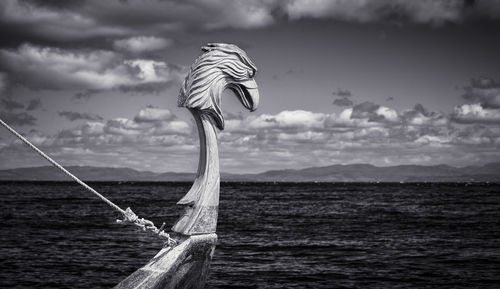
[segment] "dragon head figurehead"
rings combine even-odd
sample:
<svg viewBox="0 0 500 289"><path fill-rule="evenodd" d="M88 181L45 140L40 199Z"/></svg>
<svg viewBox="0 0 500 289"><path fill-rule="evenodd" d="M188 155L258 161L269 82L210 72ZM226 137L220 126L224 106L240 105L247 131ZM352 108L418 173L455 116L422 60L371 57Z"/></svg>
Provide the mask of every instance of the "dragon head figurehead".
<svg viewBox="0 0 500 289"><path fill-rule="evenodd" d="M186 206L183 214L172 228L173 231L184 235L215 233L217 222L220 185L219 161L216 129L224 130L224 120L221 109L221 97L224 90L229 89L233 91L245 107L252 111L257 108L259 101L258 89L254 77L257 70L255 65L248 57L244 51L235 45L229 44L214 43L202 47L203 53L196 59L184 81L180 91L179 100L179 106L188 108L194 117L199 132L200 148L200 156L196 178L190 190L177 204Z"/></svg>
<svg viewBox="0 0 500 289"><path fill-rule="evenodd" d="M257 84L253 78L257 70L255 65L243 50L232 44L214 43L210 43L202 48L203 54L196 59L183 83L180 92L178 103L179 106L201 111L201 113L208 115L220 130L224 130L224 120L221 109L221 97L222 93L226 88L232 90L240 100L243 106L251 111L255 110L258 106L259 102L259 96Z"/></svg>

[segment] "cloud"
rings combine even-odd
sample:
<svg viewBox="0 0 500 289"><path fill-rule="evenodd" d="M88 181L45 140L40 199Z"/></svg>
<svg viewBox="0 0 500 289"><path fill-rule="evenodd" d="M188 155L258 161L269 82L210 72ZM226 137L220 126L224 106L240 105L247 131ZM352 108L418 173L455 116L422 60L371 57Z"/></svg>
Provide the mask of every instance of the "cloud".
<svg viewBox="0 0 500 289"><path fill-rule="evenodd" d="M138 123L145 123L152 122L167 121L175 119L175 115L171 113L171 111L167 109L163 109L154 107L152 105L148 107L140 110L138 114L134 117L134 121Z"/></svg>
<svg viewBox="0 0 500 289"><path fill-rule="evenodd" d="M414 109L399 113L394 109L373 104L358 105L358 114L354 115L354 108L347 108L338 114L334 113L328 114L300 110L292 111L283 111L275 115L265 114L243 118L232 118L227 120L227 127L223 133L223 139L230 139L236 135L247 137L253 135L258 138L270 141L285 140L299 140L303 142L309 139L310 143L316 143L320 140L339 141L337 140L350 141L355 140L373 144L373 140L370 140L370 136L377 138L384 137L378 141L385 142L389 141L391 136L396 143L403 141L413 141L424 135L439 135L446 129L444 121L441 126L445 128L433 128L444 116L435 112L425 112L426 117L420 112L416 113ZM414 126L410 126L402 121L405 117L409 119L411 114L412 118L421 117L427 121L425 128L423 123ZM359 114L360 107L371 107L365 110L370 113ZM424 108L417 104L416 109ZM373 120L375 114L377 121Z"/></svg>
<svg viewBox="0 0 500 289"><path fill-rule="evenodd" d="M323 128L326 115L321 113L317 113L301 110L296 110L294 111L283 111L275 115L263 114L249 121L248 127L254 129L289 129L294 130L307 128L308 129L316 129Z"/></svg>
<svg viewBox="0 0 500 289"><path fill-rule="evenodd" d="M127 136L138 136L141 132L149 127L125 118L114 118L116 119L109 120L104 127L104 132L114 135Z"/></svg>
<svg viewBox="0 0 500 289"><path fill-rule="evenodd" d="M57 48L41 47L25 44L17 50L0 49L0 62L6 71L10 73L14 82L33 89L50 89L54 90L71 89L80 89L90 91L94 91L125 88L131 90L137 87L159 84L163 85L181 81L185 69L175 65L170 65L164 62L142 59L125 59L120 55L110 51L98 50L94 51L74 50L66 50Z"/></svg>
<svg viewBox="0 0 500 289"><path fill-rule="evenodd" d="M472 2L473 4L468 6L470 6L477 14L488 16L487 17L492 19L496 19L500 18L500 3L497 1L491 0L488 0L484 1L466 1L466 3L468 2Z"/></svg>
<svg viewBox="0 0 500 289"><path fill-rule="evenodd" d="M172 40L150 36L140 36L134 37L124 39L116 40L114 42L114 46L116 49L128 51L134 53L138 53L150 51L160 50L166 48L172 44Z"/></svg>
<svg viewBox="0 0 500 289"><path fill-rule="evenodd" d="M4 98L6 99L1 99L2 108L3 108L8 111L16 110L17 109L21 109L25 107L24 104L21 103L14 100L10 98Z"/></svg>
<svg viewBox="0 0 500 289"><path fill-rule="evenodd" d="M373 1L357 0L317 0L305 1L294 0L285 2L284 9L291 19L310 18L331 18L349 21L366 22L371 22L394 18L405 19L417 23L425 23L438 24L449 21L454 22L458 22L464 17L463 12L463 1L455 0L425 0L421 1L403 0L398 0L394 1L388 0Z"/></svg>
<svg viewBox="0 0 500 289"><path fill-rule="evenodd" d="M335 96L343 97L347 97L345 98L350 97L352 96L352 95L351 91L346 89L336 89L338 90L331 93Z"/></svg>
<svg viewBox="0 0 500 289"><path fill-rule="evenodd" d="M374 112L378 115L383 117L386 121L391 122L398 122L399 120L398 114L395 110L384 106L381 106Z"/></svg>
<svg viewBox="0 0 500 289"><path fill-rule="evenodd" d="M500 83L491 78L486 77L472 78L470 84L471 85L464 87L465 92L462 97L466 100L471 102L480 103L483 108L500 108Z"/></svg>
<svg viewBox="0 0 500 289"><path fill-rule="evenodd" d="M349 98L345 97L341 98L338 98L333 101L333 104L341 107L350 106L354 105L353 104L353 103Z"/></svg>
<svg viewBox="0 0 500 289"><path fill-rule="evenodd" d="M106 121L89 121L75 128L64 130L59 133L53 138L53 142L59 145L76 144L84 145L92 150L104 149L108 146L113 145L118 145L133 148L142 151L144 145L170 146L175 145L184 145L194 142L191 128L189 124L183 121L176 120L174 115L168 111L150 107L142 110L132 119L122 118L116 118Z"/></svg>
<svg viewBox="0 0 500 289"><path fill-rule="evenodd" d="M39 99L31 99L26 108L27 111L32 111L40 107L41 105L41 100Z"/></svg>
<svg viewBox="0 0 500 289"><path fill-rule="evenodd" d="M132 72L128 67L121 65L119 60L114 53L106 51L80 52L73 52L55 48L45 48L29 45L23 45L17 50L8 50L2 49L0 52L0 59L5 68L16 77L15 81L28 87L36 89L47 89L90 88L103 89L125 84L125 80Z"/></svg>
<svg viewBox="0 0 500 289"><path fill-rule="evenodd" d="M426 135L422 135L414 141L415 144L431 146L436 147L445 147L451 142L451 138L446 136Z"/></svg>
<svg viewBox="0 0 500 289"><path fill-rule="evenodd" d="M369 163L381 165L408 163L423 164L450 163L470 163L470 157L477 161L491 161L491 155L500 147L500 128L476 123L453 126L445 115L427 109L419 104L412 108L400 111L373 103L366 103L355 108L347 108L339 113L322 113L303 110L283 111L273 114L227 115L226 129L218 133L222 171L243 172L327 165L334 163ZM61 159L91 165L98 165L104 162L122 166L159 171L195 171L198 155L198 137L194 123L178 119L170 110L149 106L140 110L131 118L116 118L108 120L90 120L72 128L63 130L56 134L38 137L41 147Z"/></svg>
<svg viewBox="0 0 500 289"><path fill-rule="evenodd" d="M26 112L17 112L27 107L22 103L17 101L10 98L4 98L0 100L0 115L0 119L4 120L7 123L11 125L16 125L23 126L28 125L32 126L36 124L36 118L32 115Z"/></svg>
<svg viewBox="0 0 500 289"><path fill-rule="evenodd" d="M5 73L1 72L0 73L0 93L2 93L7 90L8 85L7 76Z"/></svg>
<svg viewBox="0 0 500 289"><path fill-rule="evenodd" d="M94 95L99 93L102 91L98 89L86 89L86 90L75 93L74 97L77 99L88 99Z"/></svg>
<svg viewBox="0 0 500 289"><path fill-rule="evenodd" d="M257 167L267 166L275 168L316 166L337 163L372 163L383 165L398 163L417 163L421 164L452 163L472 155L471 148L463 141L467 136L459 136L461 129L451 126L447 117L439 112L430 111L418 104L413 108L399 112L391 108L372 103L365 103L357 107L354 114L354 108L346 108L340 113L321 113L306 111L283 111L277 114L265 114L254 116L230 118L227 123L226 130L219 134L223 159L222 163L228 163L237 170L253 163ZM490 146L477 153L483 159L495 149ZM493 142L494 136L484 134L483 138ZM456 151L461 151L462 157L455 157ZM258 161L251 159L256 157Z"/></svg>
<svg viewBox="0 0 500 289"><path fill-rule="evenodd" d="M409 125L420 126L442 126L448 124L449 120L446 116L441 113L428 111L424 106L420 104L416 104L412 109L404 110L402 113L402 118L405 124Z"/></svg>
<svg viewBox="0 0 500 289"><path fill-rule="evenodd" d="M480 124L475 124L468 126L466 126L457 132L452 142L458 145L465 145L472 148L477 149L482 149L487 148L493 146L493 149L497 149L500 145L500 128L497 126L492 126Z"/></svg>
<svg viewBox="0 0 500 289"><path fill-rule="evenodd" d="M304 73L304 70L302 69L296 69L290 68L290 69L283 73L278 74L274 74L273 73L272 78L276 80L283 78L281 77L287 77L296 75L300 75ZM242 45L237 45L239 46L243 49L248 49L250 46L246 44ZM244 47L247 46L249 47Z"/></svg>
<svg viewBox="0 0 500 289"><path fill-rule="evenodd" d="M0 0L0 16L3 22L7 24L17 37L29 36L50 41L79 41L100 39L129 39L146 35L159 35L163 33L177 32L188 29L203 30L225 28L252 28L270 25L275 21L273 14L278 2L274 1L250 1L194 0L186 2L170 1L149 1L133 0L123 1L117 0L101 1L97 0L77 1L71 4L58 1ZM165 44L157 42L153 46L147 45L148 48L161 46ZM133 50L135 46L122 42L122 44Z"/></svg>
<svg viewBox="0 0 500 289"><path fill-rule="evenodd" d="M89 113L83 113L71 111L61 111L57 113L59 116L64 117L69 120L71 121L82 120L102 120L104 119L100 116L95 114Z"/></svg>
<svg viewBox="0 0 500 289"><path fill-rule="evenodd" d="M125 49L142 51L165 46L165 42L150 41L148 45L136 41L143 37L156 37L160 35L173 35L180 32L230 28L239 29L248 29L264 27L285 21L295 21L299 19L330 19L346 21L363 22L391 21L438 24L446 22L458 23L469 17L484 16L497 19L500 14L500 5L495 1L477 1L477 5L465 5L463 0L379 0L375 1L357 0L264 0L254 1L238 0L232 1L214 0L166 1L115 0L103 1L98 0L74 1L69 5L66 1L12 0L0 1L0 17L7 27L14 45L18 45L28 38L49 42L71 43L71 41L105 40Z"/></svg>
<svg viewBox="0 0 500 289"><path fill-rule="evenodd" d="M362 102L362 103L355 105L353 108L351 117L354 118L366 118L374 120L378 119L382 116L376 114L376 112L380 106L380 105L370 102Z"/></svg>
<svg viewBox="0 0 500 289"><path fill-rule="evenodd" d="M360 119L366 119L371 122L384 122L382 121L391 122L399 122L398 114L395 110L387 107L383 106L370 102L364 102L354 106L352 110L351 118Z"/></svg>
<svg viewBox="0 0 500 289"><path fill-rule="evenodd" d="M322 113L303 111L284 111L277 114L266 114L244 117L235 117L228 120L226 130L219 134L222 156L226 155L222 163L230 163L236 170L254 163L256 167L268 166L280 168L287 167L328 165L334 163L371 163L381 165L407 163L429 164L446 163L467 163L471 157L475 156L477 161L487 161L500 143L500 131L495 135L483 127L475 130L476 136L462 132L468 127L454 127L447 116L439 112L431 111L419 104L412 108L400 111L373 103L367 103L357 107L357 115L353 113L354 108L346 108L340 113ZM474 142L480 141L484 146L480 149L469 146ZM289 116L300 115L301 121L288 121ZM251 156L259 160L255 161L243 156Z"/></svg>
<svg viewBox="0 0 500 289"><path fill-rule="evenodd" d="M186 166L186 158L194 157L198 150L196 146L198 142L197 137L189 123L178 119L168 110L152 107L147 107L139 111L133 119L123 118L116 118L105 121L100 117L83 113L61 112L60 114L73 120L81 119L86 121L71 128L62 130L52 135L45 135L30 132L26 137L63 164L96 165L100 166L112 164L141 169L152 169L157 171L178 170ZM39 160L31 159L29 155L19 150L19 142L14 140L0 148L8 163L17 163L17 159L22 158L30 161L30 165L42 165ZM20 125L33 124L35 119L25 113L17 114L7 114L1 113L1 118L12 125Z"/></svg>
<svg viewBox="0 0 500 289"><path fill-rule="evenodd" d="M20 36L30 36L35 38L59 41L78 40L100 37L120 36L130 33L126 27L122 27L112 24L101 23L92 15L86 15L84 5L76 5L63 7L62 2L58 1L51 3L56 5L51 6L39 1L4 0L0 4L0 16L3 22L10 26L10 31Z"/></svg>
<svg viewBox="0 0 500 289"><path fill-rule="evenodd" d="M32 115L25 112L0 112L0 118L8 124L13 125L17 125L22 126L29 125L34 126L37 119L33 116Z"/></svg>
<svg viewBox="0 0 500 289"><path fill-rule="evenodd" d="M275 22L273 11L276 1L249 1L241 0L228 2L223 0L211 0L207 1L195 1L199 8L209 12L208 15L212 15L212 19L208 19L204 17L205 23L201 23L203 28L210 29L229 27L238 28L255 28L267 26Z"/></svg>
<svg viewBox="0 0 500 289"><path fill-rule="evenodd" d="M344 89L337 89L337 91L332 92L333 95L338 97L333 101L334 106L335 105L341 107L349 106L353 106L353 102L350 98L352 97L352 95L351 91Z"/></svg>
<svg viewBox="0 0 500 289"><path fill-rule="evenodd" d="M495 124L500 124L500 109L486 108L479 103L475 104L465 104L458 106L456 106L452 115L452 120L458 123L472 123Z"/></svg>

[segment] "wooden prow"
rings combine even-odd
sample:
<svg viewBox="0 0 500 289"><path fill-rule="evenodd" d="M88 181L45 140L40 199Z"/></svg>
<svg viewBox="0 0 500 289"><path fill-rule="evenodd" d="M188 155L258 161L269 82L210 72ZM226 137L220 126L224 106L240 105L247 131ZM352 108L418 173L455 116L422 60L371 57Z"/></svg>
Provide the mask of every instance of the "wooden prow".
<svg viewBox="0 0 500 289"><path fill-rule="evenodd" d="M172 228L178 244L174 247L165 247L146 265L135 272L120 283L114 288L203 288L214 251L217 239L216 231L218 212L220 184L219 163L217 140L217 129L224 129L224 120L220 109L221 102L220 97L224 89L228 88L234 91L245 107L251 110L255 110L259 102L258 88L253 78L257 68L249 59L245 52L236 46L229 44L209 44L201 49L206 52L197 58L183 84L179 98L179 105L188 108L194 118L198 128L200 144L200 156L197 174L193 185L186 195L177 203L185 207L185 211Z"/></svg>

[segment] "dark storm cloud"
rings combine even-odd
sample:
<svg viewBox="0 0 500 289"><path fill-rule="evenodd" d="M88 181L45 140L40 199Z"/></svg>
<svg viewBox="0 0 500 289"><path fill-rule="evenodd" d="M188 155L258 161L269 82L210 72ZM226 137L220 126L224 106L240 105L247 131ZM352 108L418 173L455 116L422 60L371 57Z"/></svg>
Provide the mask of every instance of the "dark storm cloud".
<svg viewBox="0 0 500 289"><path fill-rule="evenodd" d="M57 113L59 114L58 115L67 119L71 121L82 120L103 120L103 117L100 116L95 114L89 113L83 113L71 111L61 111Z"/></svg>

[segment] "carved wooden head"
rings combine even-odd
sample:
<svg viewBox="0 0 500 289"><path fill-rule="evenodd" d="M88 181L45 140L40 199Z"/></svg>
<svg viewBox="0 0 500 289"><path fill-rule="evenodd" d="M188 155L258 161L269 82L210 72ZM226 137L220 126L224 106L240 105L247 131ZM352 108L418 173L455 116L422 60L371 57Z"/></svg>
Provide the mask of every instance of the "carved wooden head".
<svg viewBox="0 0 500 289"><path fill-rule="evenodd" d="M258 106L259 102L259 96L257 84L253 78L257 70L256 66L252 62L243 50L233 44L215 43L210 43L206 46L202 47L203 54L196 59L182 85L178 101L178 105L184 107L201 111L201 112L210 116L220 130L224 130L224 120L221 109L221 97L222 93L226 88L232 90L240 100L243 106L251 111L255 110Z"/></svg>

